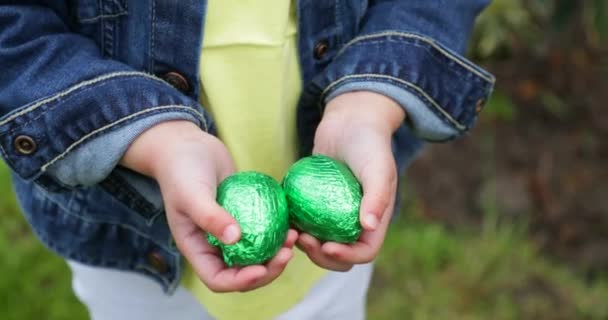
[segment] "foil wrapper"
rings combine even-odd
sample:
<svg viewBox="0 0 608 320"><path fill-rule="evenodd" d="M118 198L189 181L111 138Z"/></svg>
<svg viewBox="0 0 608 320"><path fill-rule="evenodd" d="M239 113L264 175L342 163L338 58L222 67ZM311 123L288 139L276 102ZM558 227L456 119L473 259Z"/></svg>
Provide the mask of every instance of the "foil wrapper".
<svg viewBox="0 0 608 320"><path fill-rule="evenodd" d="M241 229L241 238L237 243L230 245L223 244L216 238L209 234L208 241L221 249L224 261L229 266L244 266L264 263L274 257L283 245L286 238L289 226L289 217L287 204L284 192L279 184L271 177L261 173L249 171L235 174L227 178L218 186L217 195L217 202L233 216L239 224Z"/></svg>
<svg viewBox="0 0 608 320"><path fill-rule="evenodd" d="M316 155L304 158L295 163L289 170L283 181L283 186L289 207L291 222L299 229L313 236L322 241L331 241L345 243L351 243L357 240L361 232L361 227L359 219L359 213L362 196L362 189L360 184L349 168L343 163L322 155Z"/></svg>

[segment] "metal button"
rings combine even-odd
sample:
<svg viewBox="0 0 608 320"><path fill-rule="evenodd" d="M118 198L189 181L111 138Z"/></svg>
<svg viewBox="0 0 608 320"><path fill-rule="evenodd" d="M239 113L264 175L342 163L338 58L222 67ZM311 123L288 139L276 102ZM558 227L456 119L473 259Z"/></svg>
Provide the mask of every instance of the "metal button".
<svg viewBox="0 0 608 320"><path fill-rule="evenodd" d="M475 109L476 113L480 113L485 105L486 101L484 98L482 98L477 101Z"/></svg>
<svg viewBox="0 0 608 320"><path fill-rule="evenodd" d="M29 155L35 152L37 148L37 145L33 138L23 135L19 135L21 136L16 137L14 141L14 145L18 153L24 155Z"/></svg>
<svg viewBox="0 0 608 320"><path fill-rule="evenodd" d="M158 252L152 252L148 254L148 263L153 269L159 273L164 273L168 271L168 266L166 261L164 257Z"/></svg>
<svg viewBox="0 0 608 320"><path fill-rule="evenodd" d="M315 45L314 50L314 55L315 59L321 59L327 54L329 47L329 43L328 45L327 41L320 41Z"/></svg>
<svg viewBox="0 0 608 320"><path fill-rule="evenodd" d="M175 88L184 93L185 93L189 92L190 88L190 86L187 79L182 75L176 72L169 72L162 76L162 79L168 83Z"/></svg>

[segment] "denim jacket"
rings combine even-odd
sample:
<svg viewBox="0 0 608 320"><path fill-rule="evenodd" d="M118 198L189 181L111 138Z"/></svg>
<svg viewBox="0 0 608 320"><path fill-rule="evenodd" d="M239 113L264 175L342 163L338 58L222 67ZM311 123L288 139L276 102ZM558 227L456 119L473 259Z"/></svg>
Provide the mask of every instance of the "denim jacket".
<svg viewBox="0 0 608 320"><path fill-rule="evenodd" d="M16 192L26 217L43 243L63 257L91 265L137 272L156 279L169 294L179 285L183 261L173 242L166 221L158 187L154 181L117 166L128 145L146 129L162 121L184 119L194 122L203 130L215 133L214 121L198 102L200 89L198 68L203 32L206 1L130 0L0 0L0 155L11 168ZM314 132L327 101L340 93L357 90L375 91L394 99L406 110L407 120L394 135L393 147L399 170L403 170L425 141L447 141L465 134L474 123L493 87L494 77L462 57L476 16L489 0L298 0L297 4L299 61L302 72L303 91L298 107L298 130L302 156L311 152Z"/></svg>

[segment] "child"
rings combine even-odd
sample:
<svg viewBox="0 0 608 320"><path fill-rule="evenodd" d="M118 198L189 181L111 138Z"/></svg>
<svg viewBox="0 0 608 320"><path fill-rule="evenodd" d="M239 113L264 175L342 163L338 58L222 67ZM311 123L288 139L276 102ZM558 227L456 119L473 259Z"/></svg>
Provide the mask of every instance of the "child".
<svg viewBox="0 0 608 320"><path fill-rule="evenodd" d="M80 0L72 1L49 0L45 1L0 1L0 152L13 171L15 188L27 219L42 242L66 259L72 270L75 293L88 308L92 319L269 319L364 319L365 297L372 270L372 262L381 247L394 207L398 178L424 141L446 141L460 136L471 127L493 87L494 77L461 57L476 16L488 2L484 0L386 0L262 1L238 0L178 1ZM321 243L311 236L291 230L284 246L268 264L238 268L225 267L217 250L206 242L205 231L228 244L240 238L239 224L215 202L215 188L224 178L238 170L258 170L280 179L294 160L313 151L347 162L362 184L364 193L360 218L364 231L356 244ZM296 243L304 255L292 248Z"/></svg>

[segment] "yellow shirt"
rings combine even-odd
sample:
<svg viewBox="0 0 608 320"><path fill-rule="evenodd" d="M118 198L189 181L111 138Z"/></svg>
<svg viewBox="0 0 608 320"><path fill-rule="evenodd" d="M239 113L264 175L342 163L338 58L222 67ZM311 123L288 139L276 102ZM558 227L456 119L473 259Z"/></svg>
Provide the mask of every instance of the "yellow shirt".
<svg viewBox="0 0 608 320"><path fill-rule="evenodd" d="M297 158L296 120L295 111L301 88L300 72L297 57L297 21L295 11L295 1L275 0L209 0L208 5L200 69L202 88L202 104L211 112L217 125L220 137L232 154L238 170L255 170L268 174L281 181L287 169ZM282 275L268 286L246 293L215 294L209 290L189 271L184 279L184 284L206 308L211 315L219 319L270 319L288 310L304 297L309 290L325 273L298 250L294 250L295 255Z"/></svg>

